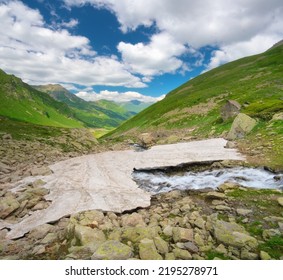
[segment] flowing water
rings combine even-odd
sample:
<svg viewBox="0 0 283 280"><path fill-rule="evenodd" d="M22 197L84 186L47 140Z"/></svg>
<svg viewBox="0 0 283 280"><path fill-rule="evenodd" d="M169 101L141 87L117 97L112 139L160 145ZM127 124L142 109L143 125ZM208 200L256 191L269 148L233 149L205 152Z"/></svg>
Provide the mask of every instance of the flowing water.
<svg viewBox="0 0 283 280"><path fill-rule="evenodd" d="M186 172L180 175L178 174L172 175L162 171L133 171L133 178L141 188L154 194L166 192L177 189L180 190L210 188L216 188L223 183L228 181L231 182L238 183L243 186L256 188L273 189L283 189L283 174L275 174L266 170L258 168L235 167L233 168L227 168L203 171L201 172Z"/></svg>

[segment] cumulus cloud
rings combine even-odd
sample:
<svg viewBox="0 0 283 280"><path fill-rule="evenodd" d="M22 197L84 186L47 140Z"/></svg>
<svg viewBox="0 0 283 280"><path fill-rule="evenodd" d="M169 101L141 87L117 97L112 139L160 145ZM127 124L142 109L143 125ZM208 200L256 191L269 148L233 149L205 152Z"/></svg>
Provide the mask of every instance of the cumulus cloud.
<svg viewBox="0 0 283 280"><path fill-rule="evenodd" d="M209 45L217 46L220 50L215 53L209 67L220 65L217 61L226 62L244 55L263 51L268 48L267 43L273 44L283 37L283 9L282 0L253 0L249 1L243 0L194 0L190 1L186 0L180 0L176 1L168 0L126 0L122 1L110 0L64 0L67 6L91 4L96 7L105 8L115 13L121 26L123 32L134 30L139 26L150 26L155 25L162 32L170 35L174 44L179 44L188 45L196 49ZM126 45L122 44L120 47L121 51L127 51L129 56L134 49L139 51L139 47L143 50L150 47L143 45ZM138 65L133 65L137 57L131 58L131 67L137 71L142 71ZM174 60L175 54L170 57ZM237 46L242 49L237 51ZM258 38L262 39L259 43ZM257 47L255 42L260 45ZM126 59L130 60L123 54Z"/></svg>
<svg viewBox="0 0 283 280"><path fill-rule="evenodd" d="M149 44L137 43L139 44L133 44L122 42L119 43L118 48L122 55L123 60L130 68L132 72L141 74L145 76L152 76L175 71L180 68L183 64L181 60L177 58L186 51L186 47L179 43L176 43L173 38L169 34L165 33L161 33L156 35L153 35Z"/></svg>
<svg viewBox="0 0 283 280"><path fill-rule="evenodd" d="M164 98L166 96L164 95L159 96L161 97L156 97L146 96L134 91L130 91L124 92L113 91L103 90L98 93L91 91L92 92L82 91L79 92L75 95L87 101L95 101L103 99L106 100L118 102L128 102L132 100L138 100L142 102L156 102Z"/></svg>
<svg viewBox="0 0 283 280"><path fill-rule="evenodd" d="M7 72L12 73L21 77L26 81L34 84L45 83L75 83L83 85L101 85L135 87L146 87L139 77L132 75L123 64L114 57L109 57L97 56L96 52L91 48L88 38L81 36L76 36L72 35L65 29L59 29L55 30L47 27L42 16L39 11L30 8L18 1L2 1L0 4L0 16L1 20L0 39L0 60L1 68ZM78 24L76 20L72 20L64 25L70 27Z"/></svg>

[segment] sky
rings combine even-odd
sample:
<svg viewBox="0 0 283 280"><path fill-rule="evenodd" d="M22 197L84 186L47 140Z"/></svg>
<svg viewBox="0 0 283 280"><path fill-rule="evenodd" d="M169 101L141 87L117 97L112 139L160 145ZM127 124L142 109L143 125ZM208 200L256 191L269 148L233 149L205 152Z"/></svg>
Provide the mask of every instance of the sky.
<svg viewBox="0 0 283 280"><path fill-rule="evenodd" d="M6 72L17 76L32 85L58 83L85 100L93 100L104 99L118 101L129 101L134 99L146 102L154 102L161 99L170 91L200 74L228 62L243 57L260 53L266 50L283 38L283 0L128 0L28 0L22 1L0 0L0 68Z"/></svg>

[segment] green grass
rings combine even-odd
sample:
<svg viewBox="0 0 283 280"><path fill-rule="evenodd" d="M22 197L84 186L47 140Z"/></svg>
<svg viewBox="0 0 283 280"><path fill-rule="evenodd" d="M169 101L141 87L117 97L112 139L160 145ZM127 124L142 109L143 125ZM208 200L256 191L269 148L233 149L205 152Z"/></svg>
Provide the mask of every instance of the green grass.
<svg viewBox="0 0 283 280"><path fill-rule="evenodd" d="M277 259L278 259L283 256L283 237L281 236L274 236L267 241L262 244L259 245L259 249L268 253L272 258Z"/></svg>

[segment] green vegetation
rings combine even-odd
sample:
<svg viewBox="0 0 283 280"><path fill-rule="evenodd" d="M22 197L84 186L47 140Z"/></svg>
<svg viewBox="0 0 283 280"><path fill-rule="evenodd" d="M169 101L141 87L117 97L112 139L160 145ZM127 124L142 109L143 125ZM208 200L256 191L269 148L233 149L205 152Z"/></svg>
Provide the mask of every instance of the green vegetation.
<svg viewBox="0 0 283 280"><path fill-rule="evenodd" d="M270 147L258 153L264 155L262 161L255 159L260 164L266 163L275 168L283 168L283 162L283 139L283 122L279 120L275 122L271 122L273 115L279 112L283 112L283 46L279 45L261 54L248 57L226 64L205 73L191 80L172 91L162 100L154 104L103 137L110 139L131 136L135 137L141 132L156 132L168 135L173 134L179 136L178 138L188 137L201 139L209 137L220 137L229 131L233 120L223 121L220 114L220 110L227 100L237 100L242 106L241 111L257 119L260 123L243 144L243 151L252 144L258 145L257 137L260 132L263 143L271 143Z"/></svg>
<svg viewBox="0 0 283 280"><path fill-rule="evenodd" d="M18 78L12 75L8 75L0 69L0 116L5 116L14 119L41 125L64 127L83 127L83 125L80 121L76 120L74 114L66 104L56 101L47 94L36 90L23 82Z"/></svg>
<svg viewBox="0 0 283 280"><path fill-rule="evenodd" d="M271 257L275 259L279 259L283 254L283 237L281 236L275 236L273 237L272 237L267 241L262 244L259 245L259 249L268 253Z"/></svg>
<svg viewBox="0 0 283 280"><path fill-rule="evenodd" d="M52 97L58 101L62 102L69 106L74 113L74 117L89 127L96 128L106 128L108 127L113 128L118 126L124 121L128 119L134 115L134 113L128 111L119 105L114 102L105 100L101 100L94 102L88 102L78 97L70 92L60 85L52 85L41 86L35 86L33 87L43 92L48 93Z"/></svg>
<svg viewBox="0 0 283 280"><path fill-rule="evenodd" d="M216 258L223 260L228 260L230 259L223 254L212 250L210 252L209 250L206 254L207 258L207 260L214 260Z"/></svg>

